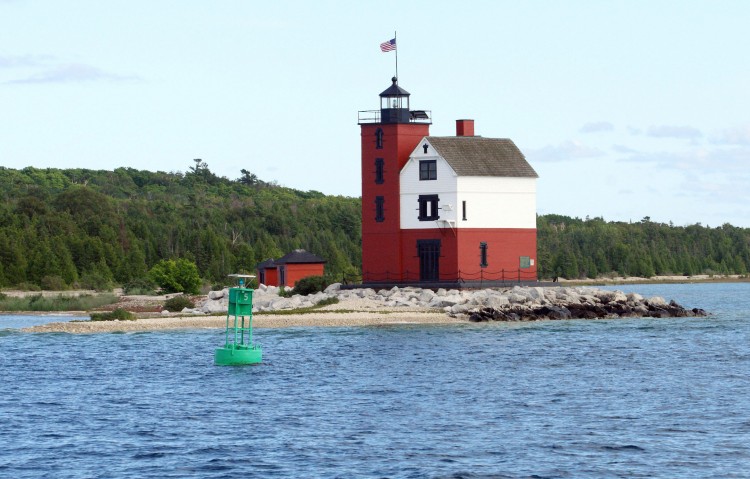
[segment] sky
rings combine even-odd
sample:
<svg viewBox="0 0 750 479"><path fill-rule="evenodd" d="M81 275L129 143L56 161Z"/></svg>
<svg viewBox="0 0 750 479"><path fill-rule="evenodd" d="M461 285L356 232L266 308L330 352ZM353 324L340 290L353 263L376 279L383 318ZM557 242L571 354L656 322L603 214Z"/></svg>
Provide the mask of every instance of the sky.
<svg viewBox="0 0 750 479"><path fill-rule="evenodd" d="M360 196L360 135L356 112L379 108L379 96L395 73L395 52L381 53L378 45L397 34L399 84L411 93L411 108L432 110L431 136L455 136L455 119L475 119L476 135L513 139L538 173L537 213L637 222L646 217L660 223L750 226L750 1L668 0L391 1L99 0L0 0L0 167L115 169L122 166L153 171L186 171L200 157L216 175L237 179L245 168L263 180L302 190L316 190L331 195Z"/></svg>

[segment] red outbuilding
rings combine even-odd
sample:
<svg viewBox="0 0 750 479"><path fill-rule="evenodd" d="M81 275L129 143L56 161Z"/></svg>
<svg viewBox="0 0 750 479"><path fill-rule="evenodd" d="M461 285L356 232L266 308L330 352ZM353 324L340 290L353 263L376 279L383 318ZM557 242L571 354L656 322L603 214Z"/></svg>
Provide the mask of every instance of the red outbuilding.
<svg viewBox="0 0 750 479"><path fill-rule="evenodd" d="M431 111L410 109L409 95L393 77L391 86L380 94L381 110L360 112L362 151L362 270L364 283L419 283L491 281L507 282L536 281L536 181L538 176L512 140L474 136L474 120L456 120L456 137L430 137Z"/></svg>
<svg viewBox="0 0 750 479"><path fill-rule="evenodd" d="M277 260L267 260L261 263L256 266L258 279L259 283L269 286L277 286L294 287L295 283L304 277L313 276L323 276L326 261L318 256L301 249L297 249Z"/></svg>

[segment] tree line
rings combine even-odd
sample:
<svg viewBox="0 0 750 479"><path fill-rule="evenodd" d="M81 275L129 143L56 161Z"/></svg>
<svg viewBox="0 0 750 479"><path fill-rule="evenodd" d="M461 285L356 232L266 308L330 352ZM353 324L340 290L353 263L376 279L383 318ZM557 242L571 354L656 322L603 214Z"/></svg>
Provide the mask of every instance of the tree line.
<svg viewBox="0 0 750 479"><path fill-rule="evenodd" d="M262 181L244 169L240 178L232 180L213 174L204 161L196 160L186 172L153 172L124 168L108 171L76 169L0 168L0 286L40 286L47 289L123 284L148 277L147 272L161 260L183 258L195 262L203 279L212 282L225 281L228 273L254 271L256 264L268 258L278 258L294 249L305 249L327 259L326 272L333 278L357 274L361 256L360 203L358 199L325 195L316 191L301 191Z"/></svg>
<svg viewBox="0 0 750 479"><path fill-rule="evenodd" d="M699 224L684 226L652 222L648 216L637 222L606 222L603 218L582 219L550 214L537 217L539 270L542 277L593 278L608 275L651 277L656 275L747 274L750 266L750 229L737 227L727 224L713 228Z"/></svg>
<svg viewBox="0 0 750 479"><path fill-rule="evenodd" d="M299 247L327 259L326 276L332 281L359 276L361 261L361 215L359 198L327 196L317 191L302 191L263 181L245 169L237 179L216 176L202 160L197 160L184 172L153 172L121 167L113 171L100 170L39 168L30 167L19 170L0 167L0 287L63 289L71 287L95 288L141 280L161 260L186 259L195 263L203 280L222 283L230 272L253 272L257 263L269 258L277 258ZM539 277L593 277L613 273L648 277L662 274L747 273L750 265L750 230L729 225L713 228L698 224L682 227L652 222L648 217L637 223L607 222L601 218L581 219L555 215L537 216Z"/></svg>

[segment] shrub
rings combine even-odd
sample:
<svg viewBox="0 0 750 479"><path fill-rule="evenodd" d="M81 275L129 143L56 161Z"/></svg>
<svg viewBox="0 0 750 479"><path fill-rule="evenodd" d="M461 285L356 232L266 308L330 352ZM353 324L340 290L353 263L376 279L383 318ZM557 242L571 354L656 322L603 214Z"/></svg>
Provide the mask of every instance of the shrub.
<svg viewBox="0 0 750 479"><path fill-rule="evenodd" d="M303 278L296 282L292 294L308 295L323 291L327 286L325 279L321 276L309 276Z"/></svg>
<svg viewBox="0 0 750 479"><path fill-rule="evenodd" d="M61 276L54 275L43 276L40 282L42 290L53 291L61 291L67 289L67 285Z"/></svg>
<svg viewBox="0 0 750 479"><path fill-rule="evenodd" d="M77 284L79 288L83 289L99 291L111 291L114 285L108 277L97 271L88 271L83 273Z"/></svg>
<svg viewBox="0 0 750 479"><path fill-rule="evenodd" d="M197 266L194 262L186 259L179 259L177 260L162 260L151 269L148 274L148 278L168 293L175 293L179 292L191 294L197 294L201 285L201 281Z"/></svg>
<svg viewBox="0 0 750 479"><path fill-rule="evenodd" d="M61 295L45 297L40 294L33 295L21 298L11 297L4 299L0 298L0 310L5 311L86 311L107 305L116 303L119 299L113 294L108 294L87 295L73 296Z"/></svg>
<svg viewBox="0 0 750 479"><path fill-rule="evenodd" d="M138 279L134 279L128 282L123 285L123 293L129 295L154 295L156 288L156 284L148 279L146 278L140 278Z"/></svg>
<svg viewBox="0 0 750 479"><path fill-rule="evenodd" d="M193 301L186 295L182 294L182 295L175 296L165 301L164 307L167 311L174 312L179 312L186 308L194 308L195 306Z"/></svg>
<svg viewBox="0 0 750 479"><path fill-rule="evenodd" d="M118 308L110 312L100 313L93 313L89 316L91 321L101 321L124 320L134 320L135 316L131 313L121 308Z"/></svg>
<svg viewBox="0 0 750 479"><path fill-rule="evenodd" d="M32 283L26 282L22 282L17 285L17 289L23 291L39 291L42 289L37 285Z"/></svg>

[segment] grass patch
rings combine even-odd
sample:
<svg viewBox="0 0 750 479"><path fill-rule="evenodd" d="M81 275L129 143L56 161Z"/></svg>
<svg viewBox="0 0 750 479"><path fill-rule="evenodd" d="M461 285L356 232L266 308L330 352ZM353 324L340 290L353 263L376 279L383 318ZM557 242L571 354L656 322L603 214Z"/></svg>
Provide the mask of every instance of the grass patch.
<svg viewBox="0 0 750 479"><path fill-rule="evenodd" d="M331 298L324 299L317 302L314 306L302 308L287 310L268 311L262 312L262 314L275 315L283 315L304 314L318 312L318 310L325 306L339 303L339 299L336 297L329 297ZM333 312L337 313L342 312L352 312L354 311L342 310L334 310L326 312Z"/></svg>
<svg viewBox="0 0 750 479"><path fill-rule="evenodd" d="M291 315L306 314L320 312L320 308L316 306L311 307L294 309L286 310L266 311L255 313L253 314L272 315ZM325 311L326 313L343 314L364 312L366 311L354 310L345 310L329 310ZM382 314L386 314L390 313L390 311L376 311Z"/></svg>
<svg viewBox="0 0 750 479"><path fill-rule="evenodd" d="M12 297L0 298L0 311L37 311L41 312L58 311L87 311L115 303L119 300L115 294L106 294L71 296L61 295L46 297L40 294L36 294L22 298Z"/></svg>
<svg viewBox="0 0 750 479"><path fill-rule="evenodd" d="M124 320L136 320L135 315L121 308L118 308L110 312L98 313L93 313L89 316L91 321L101 321Z"/></svg>
<svg viewBox="0 0 750 479"><path fill-rule="evenodd" d="M329 305L338 304L339 300L336 296L321 300L316 303L315 307L321 307Z"/></svg>

